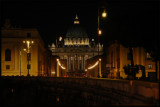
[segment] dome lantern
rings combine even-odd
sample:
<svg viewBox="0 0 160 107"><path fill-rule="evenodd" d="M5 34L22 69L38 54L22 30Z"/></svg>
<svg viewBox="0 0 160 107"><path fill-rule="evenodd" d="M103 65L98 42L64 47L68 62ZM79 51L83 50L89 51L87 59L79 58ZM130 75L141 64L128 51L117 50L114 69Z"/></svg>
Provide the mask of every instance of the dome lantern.
<svg viewBox="0 0 160 107"><path fill-rule="evenodd" d="M77 15L77 13L74 21L74 24L79 24L79 20Z"/></svg>

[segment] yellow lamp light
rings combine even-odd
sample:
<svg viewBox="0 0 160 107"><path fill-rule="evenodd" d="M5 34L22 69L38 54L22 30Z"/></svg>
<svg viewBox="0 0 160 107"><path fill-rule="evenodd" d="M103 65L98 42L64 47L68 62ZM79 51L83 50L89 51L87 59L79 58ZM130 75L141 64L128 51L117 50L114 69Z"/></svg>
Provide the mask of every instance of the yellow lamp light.
<svg viewBox="0 0 160 107"><path fill-rule="evenodd" d="M107 13L105 9L102 14L102 17L105 18L107 17Z"/></svg>
<svg viewBox="0 0 160 107"><path fill-rule="evenodd" d="M99 35L102 35L102 30L99 29L98 32Z"/></svg>

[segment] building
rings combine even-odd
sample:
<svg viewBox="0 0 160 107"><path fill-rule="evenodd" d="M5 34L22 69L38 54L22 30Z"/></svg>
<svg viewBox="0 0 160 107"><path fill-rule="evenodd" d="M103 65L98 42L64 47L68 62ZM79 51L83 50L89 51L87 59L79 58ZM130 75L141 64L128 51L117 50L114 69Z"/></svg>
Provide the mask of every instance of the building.
<svg viewBox="0 0 160 107"><path fill-rule="evenodd" d="M49 55L50 53L44 47L44 43L37 29L33 28L26 28L16 27L12 27L9 20L6 20L6 21L3 28L2 26L1 35L2 39L1 46L2 46L1 51L1 75L4 76L27 76L28 74L28 68L29 70L29 75L32 76L48 76L51 74L50 71L50 66L46 66L49 65L50 65L48 61ZM27 54L30 53L32 54ZM29 65L28 63L29 60Z"/></svg>
<svg viewBox="0 0 160 107"><path fill-rule="evenodd" d="M55 56L59 56L59 57L61 61L64 60L66 61L66 66L63 66L66 68L67 76L79 76L85 73L86 73L86 60L98 55L98 54L101 55L103 54L103 45L100 45L100 43L98 48L98 44L96 44L94 39L93 38L89 38L84 28L82 26L81 28L80 22L77 15L76 16L73 26L68 29L66 34L65 38L59 37L59 41L58 39L55 45L54 43L48 48L52 51L52 55ZM56 71L56 67L55 69L52 71ZM99 53L98 51L99 48Z"/></svg>
<svg viewBox="0 0 160 107"><path fill-rule="evenodd" d="M126 65L131 64L131 58L129 52L129 48L123 45L117 41L114 41L114 42L110 44L106 53L107 53L107 62L106 66L107 68L110 72L110 73L109 77L114 78L120 78L118 77L126 78L127 76L124 72L123 66L124 67ZM156 72L155 69L156 69L155 66L155 62L148 52L142 47L136 46L137 47L132 47L133 53L133 57L134 65L141 65L145 67L145 75L147 78L150 73L154 73ZM140 71L137 75L136 73L136 77L140 78L141 76L142 78L142 72Z"/></svg>

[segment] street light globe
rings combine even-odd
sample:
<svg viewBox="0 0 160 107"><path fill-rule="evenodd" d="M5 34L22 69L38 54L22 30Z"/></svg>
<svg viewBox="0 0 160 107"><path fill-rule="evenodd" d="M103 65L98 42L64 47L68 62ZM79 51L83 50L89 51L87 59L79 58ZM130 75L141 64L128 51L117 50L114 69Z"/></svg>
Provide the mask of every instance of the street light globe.
<svg viewBox="0 0 160 107"><path fill-rule="evenodd" d="M30 41L27 41L27 44L30 44Z"/></svg>
<svg viewBox="0 0 160 107"><path fill-rule="evenodd" d="M102 35L102 30L99 29L98 32L99 35Z"/></svg>
<svg viewBox="0 0 160 107"><path fill-rule="evenodd" d="M105 9L102 14L102 17L105 18L107 17L107 13Z"/></svg>

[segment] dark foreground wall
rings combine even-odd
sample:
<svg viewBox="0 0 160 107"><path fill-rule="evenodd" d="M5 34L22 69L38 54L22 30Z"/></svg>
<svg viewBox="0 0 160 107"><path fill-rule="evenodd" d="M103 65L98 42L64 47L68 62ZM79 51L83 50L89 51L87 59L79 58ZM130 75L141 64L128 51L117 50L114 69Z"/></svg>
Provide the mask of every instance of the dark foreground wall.
<svg viewBox="0 0 160 107"><path fill-rule="evenodd" d="M33 106L37 105L40 106L44 105L61 106L65 105L70 106L80 106L113 105L159 105L159 85L158 83L144 82L140 81L118 80L105 79L87 78L58 78L36 77L2 77L0 80L0 105L6 106L9 105Z"/></svg>

